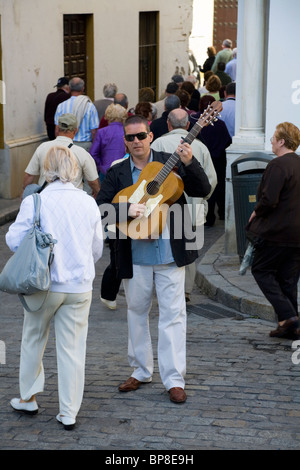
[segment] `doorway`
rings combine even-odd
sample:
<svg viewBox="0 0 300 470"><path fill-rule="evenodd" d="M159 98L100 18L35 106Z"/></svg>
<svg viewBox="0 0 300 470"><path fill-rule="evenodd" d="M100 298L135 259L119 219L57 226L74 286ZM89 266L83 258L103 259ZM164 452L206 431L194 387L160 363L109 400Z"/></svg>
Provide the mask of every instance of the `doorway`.
<svg viewBox="0 0 300 470"><path fill-rule="evenodd" d="M93 15L64 15L64 75L69 78L78 77L82 78L85 82L86 86L85 87L86 92L93 101L94 99L94 66L93 27Z"/></svg>

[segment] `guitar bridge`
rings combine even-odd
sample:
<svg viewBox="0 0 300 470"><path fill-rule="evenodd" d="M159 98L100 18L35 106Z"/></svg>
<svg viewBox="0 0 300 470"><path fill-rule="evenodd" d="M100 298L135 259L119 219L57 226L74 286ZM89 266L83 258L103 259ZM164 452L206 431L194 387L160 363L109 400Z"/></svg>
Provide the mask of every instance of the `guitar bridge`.
<svg viewBox="0 0 300 470"><path fill-rule="evenodd" d="M139 204L144 196L145 196L145 192L146 180L142 180L140 184L133 193L127 202L132 203ZM156 197L151 197L145 202L146 208L145 207L144 217L149 217L149 216L162 199L163 195L161 194Z"/></svg>

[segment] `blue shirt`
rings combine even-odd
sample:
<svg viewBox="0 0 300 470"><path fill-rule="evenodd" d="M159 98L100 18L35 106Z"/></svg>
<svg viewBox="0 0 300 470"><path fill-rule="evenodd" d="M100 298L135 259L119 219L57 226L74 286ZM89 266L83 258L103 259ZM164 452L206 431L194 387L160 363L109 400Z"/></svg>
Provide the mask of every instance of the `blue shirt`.
<svg viewBox="0 0 300 470"><path fill-rule="evenodd" d="M133 264L142 265L151 265L168 264L174 262L169 238L168 233L168 229L167 224L162 233L158 239L152 240L132 240L131 244L132 248L132 258ZM130 162L131 170L132 174L133 184L135 184L140 176L141 170L135 167L134 163L130 156ZM148 162L153 161L152 151Z"/></svg>
<svg viewBox="0 0 300 470"><path fill-rule="evenodd" d="M236 74L237 60L238 59L234 58L232 60L227 63L225 69L225 73L227 73L232 79L232 81L236 81Z"/></svg>
<svg viewBox="0 0 300 470"><path fill-rule="evenodd" d="M98 114L96 108L93 103L88 103L86 112L82 120L77 133L74 138L74 142L92 142L91 131L93 129L98 129L99 125L99 119ZM72 114L73 104L77 97L72 95L71 98L58 105L55 115L54 120L56 125L58 125L58 117L64 114L68 113Z"/></svg>
<svg viewBox="0 0 300 470"><path fill-rule="evenodd" d="M232 138L235 134L235 99L231 98L228 98L228 99L222 102L223 110L222 110L220 119L224 121L227 127L229 133Z"/></svg>

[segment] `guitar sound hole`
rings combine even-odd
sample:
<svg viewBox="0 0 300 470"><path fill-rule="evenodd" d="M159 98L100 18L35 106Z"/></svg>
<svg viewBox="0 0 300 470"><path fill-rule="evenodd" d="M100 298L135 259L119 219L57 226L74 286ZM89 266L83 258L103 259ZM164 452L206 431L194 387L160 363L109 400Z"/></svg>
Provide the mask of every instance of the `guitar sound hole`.
<svg viewBox="0 0 300 470"><path fill-rule="evenodd" d="M147 185L146 189L148 194L150 195L154 195L158 193L160 185L154 180L150 182Z"/></svg>

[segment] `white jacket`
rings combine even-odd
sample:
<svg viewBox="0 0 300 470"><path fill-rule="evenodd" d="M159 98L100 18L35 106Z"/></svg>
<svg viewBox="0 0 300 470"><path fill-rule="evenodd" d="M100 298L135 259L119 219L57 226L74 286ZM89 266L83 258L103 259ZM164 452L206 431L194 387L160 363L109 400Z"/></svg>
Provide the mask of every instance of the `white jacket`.
<svg viewBox="0 0 300 470"><path fill-rule="evenodd" d="M41 227L44 232L50 233L57 242L54 246L54 260L51 267L51 292L82 293L92 290L92 285L95 275L95 263L102 257L103 243L103 235L100 212L95 200L83 191L74 187L72 183L64 183L56 181L47 186L40 194L41 198L41 204L40 215ZM16 251L23 238L32 225L34 218L34 205L33 196L28 196L23 200L15 222L11 225L6 236L6 242L11 251Z"/></svg>
<svg viewBox="0 0 300 470"><path fill-rule="evenodd" d="M217 184L217 175L208 149L199 139L195 139L191 145L193 151L193 155L199 162L203 168L209 180L211 187L211 192L204 198L198 198L186 196L186 200L189 205L193 225L200 226L204 224L206 220L205 216L206 216L208 209L207 201L213 192ZM163 151L172 154L177 148L181 141L181 138L188 136L188 131L181 128L177 128L160 137L150 144L152 149L158 151Z"/></svg>

